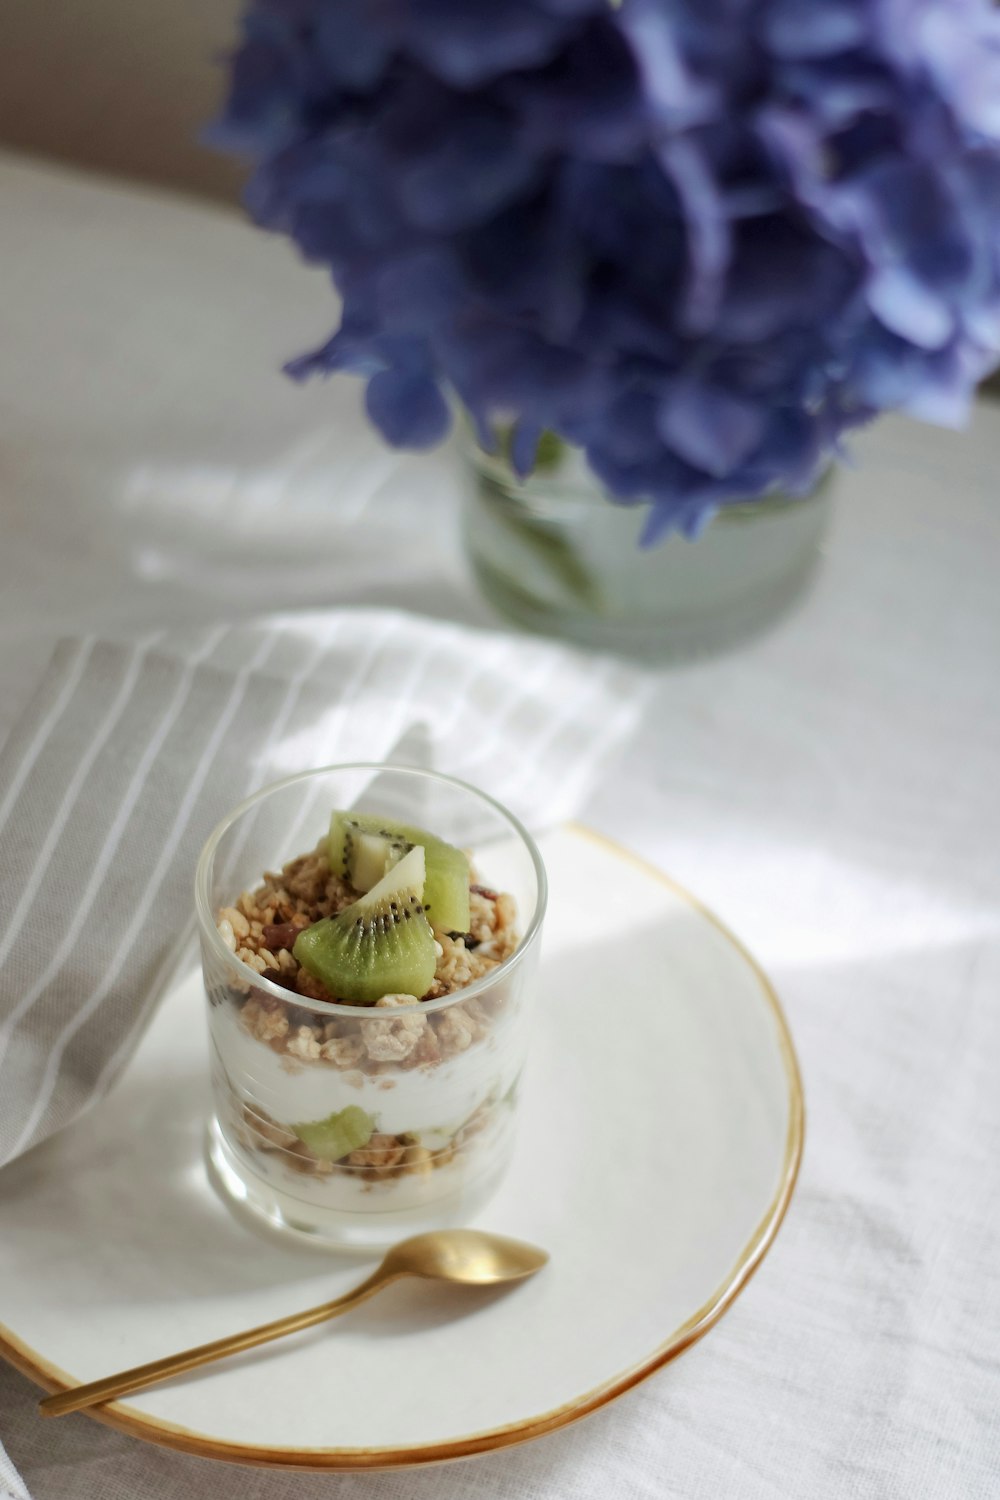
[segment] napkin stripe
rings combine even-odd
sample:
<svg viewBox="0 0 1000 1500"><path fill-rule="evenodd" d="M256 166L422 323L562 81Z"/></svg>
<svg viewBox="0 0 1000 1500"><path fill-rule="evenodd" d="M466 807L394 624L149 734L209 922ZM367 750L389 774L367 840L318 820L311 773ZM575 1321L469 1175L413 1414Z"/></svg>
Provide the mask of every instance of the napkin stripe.
<svg viewBox="0 0 1000 1500"><path fill-rule="evenodd" d="M252 660L238 673L231 692L202 753L148 881L136 905L124 939L112 959L102 980L55 1039L47 1058L38 1094L24 1126L12 1149L15 1155L26 1146L49 1104L65 1047L105 999L118 972L126 973L133 948L185 829L199 793L212 765L222 738L245 699L250 676L274 649L275 641L265 636Z"/></svg>
<svg viewBox="0 0 1000 1500"><path fill-rule="evenodd" d="M504 676L503 685L509 690L506 697L500 699L489 722L489 737L480 741L475 751L466 761L465 774L474 774L477 765L488 763L499 747L512 726L517 724L518 714L529 704L548 701L542 692L558 674L558 663L543 658L538 661L533 672L526 672L512 678Z"/></svg>
<svg viewBox="0 0 1000 1500"><path fill-rule="evenodd" d="M191 690L198 665L209 656L221 639L228 633L224 626L210 632L204 647L194 655L180 674L175 692L147 745L95 861L88 885L58 948L40 977L22 996L6 1027L0 1029L0 1062L6 1050L6 1038L57 974L70 955L84 925L88 919L111 859L117 851L128 820L144 788L154 761L182 710ZM145 654L136 652L133 660L140 664Z"/></svg>
<svg viewBox="0 0 1000 1500"><path fill-rule="evenodd" d="M63 1031L54 1038L49 1054L41 1092L14 1147L15 1152L29 1139L37 1121L43 1116L51 1088L51 1082L66 1044L100 1004L108 985L101 985ZM195 775L194 784L189 788L188 807L192 802L222 735L243 701L247 683L254 670L266 662L274 647L275 639L261 639L256 655L244 666L237 679L237 687L233 692ZM134 652L125 660L125 682L134 685L142 655ZM131 930L133 940L156 886L148 887ZM168 835L167 850L168 855L183 825L183 819L178 819ZM8 1034L28 1008L21 1002L7 1023ZM107 973L112 974L125 955L120 950ZM117 722L121 695L120 691L112 721ZM103 741L103 736L99 736L95 744ZM91 753L87 758L91 761L96 757Z"/></svg>
<svg viewBox="0 0 1000 1500"><path fill-rule="evenodd" d="M364 651L354 666L352 676L344 686L343 701L336 728L319 742L319 752L312 763L318 765L334 763L339 760L365 759L367 752L356 753L350 746L341 747L343 722L348 718L348 706L362 695L366 685L375 678L379 661L388 644L399 632L399 618L389 615L371 641L366 641ZM290 842L304 832L320 792L315 791L306 800L293 828ZM386 744L391 745L399 737L388 732ZM277 773L277 767L267 768Z"/></svg>
<svg viewBox="0 0 1000 1500"><path fill-rule="evenodd" d="M217 776L214 790L220 802L220 811L240 800L260 778L251 770L250 776L240 789L234 788L228 771ZM112 1081L134 1047L136 1038L129 1035L122 1046L111 1053L94 1086L98 1091ZM241 670L240 676L244 678L244 689L252 685L261 668L265 667L274 647L283 643L280 638L264 637L260 643L256 657ZM268 741L274 740L277 721L300 694L310 674L311 664L308 660L298 668L298 676L302 679L294 690L286 689L281 710L270 720L272 727ZM266 674L257 681L257 687L266 692L276 692L281 681ZM244 690L230 706L234 715L240 711L247 694ZM97 1005L89 1004L84 1008L90 1013L81 1019L91 1020L101 1001ZM115 959L115 963L125 963L120 950ZM33 1116L36 1120L40 1117L36 1106ZM190 866L193 872L194 854L193 850ZM155 1000L155 995L150 998L150 1009ZM166 968L171 969L173 963L169 960ZM210 758L207 751L202 762ZM322 657L322 644L317 654ZM168 841L173 839L173 829Z"/></svg>
<svg viewBox="0 0 1000 1500"><path fill-rule="evenodd" d="M549 722L533 742L534 758L523 761L520 776L514 787L515 793L522 790L525 784L538 777L540 766L546 764L548 756L553 757L557 763L563 759L568 767L572 762L571 745L565 741L570 737L575 737L580 710L590 702L595 702L602 696L605 685L596 671L580 698L559 702L553 712ZM558 748L563 741L563 750Z"/></svg>
<svg viewBox="0 0 1000 1500"><path fill-rule="evenodd" d="M57 648L52 668L53 680L45 682L39 696L53 700L36 728L22 759L17 755L16 728L8 747L17 761L17 770L0 805L0 833L6 824L8 817L48 740L69 704L89 663L97 638L90 636L75 642L64 642ZM29 707L29 714L38 712L40 704L38 700Z"/></svg>
<svg viewBox="0 0 1000 1500"><path fill-rule="evenodd" d="M113 916L104 919L107 932L96 956L83 945L66 964L63 977L56 974L25 1016L20 1015L20 1004L8 1024L9 1033L15 1017L18 1023L9 1039L15 1043L0 1070L0 1097L16 1090L22 1075L33 1078L28 1107L36 1098L45 1063L66 1024L66 993L79 993L83 986L73 970L82 971L84 984L93 985L95 976L115 975L106 953L107 940L114 941L113 921L122 921L125 901L131 910L137 881L128 881L124 891L111 884ZM158 657L148 662L128 717L120 725L121 742L137 749L147 743L150 702L145 690L153 681L154 703L159 699L160 679L170 686L182 670L183 663ZM105 835L105 825L110 808L101 807L96 818L89 805L99 788L91 787L79 802L67 842L80 848L80 865L88 867ZM206 701L190 703L175 730L186 746L195 746L214 723L205 713ZM67 906L56 883L49 882L48 899L40 902L41 907L59 912ZM18 980L12 957L5 974L0 970L0 995L14 990ZM79 1086L92 1067L90 1058L78 1058L70 1083ZM125 862L131 868L136 858L132 827L127 830ZM145 861L152 858L151 851L162 844L162 837L152 833L140 855ZM99 658L106 658L109 652L122 655L122 647L102 646ZM153 828L161 826L170 809L167 803ZM4 1135L9 1135L8 1121L0 1119ZM112 787L117 791L117 778L111 776ZM208 700L202 683L202 699ZM98 658L95 667L105 664ZM122 984L129 981L123 973Z"/></svg>
<svg viewBox="0 0 1000 1500"><path fill-rule="evenodd" d="M328 629L306 657L290 684L281 708L272 725L264 755L265 760L297 706L309 677L316 667L334 636L336 630ZM136 1038L128 1034L124 1042L112 1052L95 1082L95 1089L98 1094L103 1093L113 1082L136 1044ZM245 827L242 834L234 843L234 853L239 854L250 828ZM244 788L244 794L248 796L254 777ZM156 997L155 993L151 998L154 1005Z"/></svg>
<svg viewBox="0 0 1000 1500"><path fill-rule="evenodd" d="M274 749L292 718L301 699L308 679L318 666L335 635L335 627L326 630L305 657L291 680L280 709L273 722L260 759L261 764L267 767ZM248 821L238 833L233 843L232 857L234 861L242 850L251 829ZM252 770L246 789L247 796L255 778Z"/></svg>
<svg viewBox="0 0 1000 1500"><path fill-rule="evenodd" d="M49 827L15 909L7 922L5 931L0 937L0 968L20 933L24 918L31 906L46 872L53 853L58 847L73 808L96 760L129 705L148 646L144 644L136 649L123 665L122 677L117 693L105 719L86 748L79 754L76 767L54 818ZM0 1061L3 1055L3 1035L0 1031Z"/></svg>
<svg viewBox="0 0 1000 1500"><path fill-rule="evenodd" d="M509 644L500 638L487 644L481 652L472 658L472 667L466 678L456 681L453 677L451 685L454 691L454 705L450 715L441 726L441 736L447 740L457 733L461 716L469 702L475 702L480 691L485 684L495 680L498 674L502 674L504 656L509 650Z"/></svg>

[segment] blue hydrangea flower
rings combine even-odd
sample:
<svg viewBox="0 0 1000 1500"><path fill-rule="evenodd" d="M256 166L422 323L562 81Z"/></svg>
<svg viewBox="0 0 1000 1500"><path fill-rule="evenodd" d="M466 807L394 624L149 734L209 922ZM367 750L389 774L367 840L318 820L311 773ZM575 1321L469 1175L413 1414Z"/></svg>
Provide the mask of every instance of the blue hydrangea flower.
<svg viewBox="0 0 1000 1500"><path fill-rule="evenodd" d="M368 413L390 443L425 448L445 436L455 394L487 441L498 422L515 423L514 459L527 468L542 429L584 448L593 471L617 500L651 502L648 540L677 528L694 535L720 505L780 487L804 492L844 431L891 407L950 424L962 419L975 385L1000 353L1000 17L985 0L488 0L252 0L216 138L255 159L247 204L260 225L289 234L308 259L328 265L342 299L342 326L324 346L288 366L295 377L344 369L366 377Z"/></svg>

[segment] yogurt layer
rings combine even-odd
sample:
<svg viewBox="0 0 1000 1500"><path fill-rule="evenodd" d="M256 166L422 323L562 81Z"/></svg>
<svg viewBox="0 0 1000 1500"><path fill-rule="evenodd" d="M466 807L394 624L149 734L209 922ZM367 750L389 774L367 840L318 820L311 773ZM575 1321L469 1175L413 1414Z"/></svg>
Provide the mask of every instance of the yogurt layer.
<svg viewBox="0 0 1000 1500"><path fill-rule="evenodd" d="M498 1027L487 1039L436 1065L370 1076L356 1071L345 1072L328 1062L303 1062L279 1053L245 1031L234 1008L226 1004L211 1007L210 1020L213 1041L224 1071L238 1094L259 1106L271 1118L287 1125L320 1120L352 1104L375 1116L376 1129L393 1135L445 1131L451 1133L490 1097L502 1097L514 1083L520 1069L522 1050L514 1028Z"/></svg>

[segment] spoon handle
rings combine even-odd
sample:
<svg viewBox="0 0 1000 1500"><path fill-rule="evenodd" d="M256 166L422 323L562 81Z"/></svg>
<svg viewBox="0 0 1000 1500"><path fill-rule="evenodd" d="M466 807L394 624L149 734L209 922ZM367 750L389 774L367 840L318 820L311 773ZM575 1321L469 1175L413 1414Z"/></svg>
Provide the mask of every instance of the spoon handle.
<svg viewBox="0 0 1000 1500"><path fill-rule="evenodd" d="M43 1399L38 1406L42 1416L59 1416L87 1407L115 1399L173 1376L318 1324L335 1317L366 1300L399 1275L380 1265L364 1282L347 1294L318 1306L133 1368L92 1382L76 1386Z"/></svg>

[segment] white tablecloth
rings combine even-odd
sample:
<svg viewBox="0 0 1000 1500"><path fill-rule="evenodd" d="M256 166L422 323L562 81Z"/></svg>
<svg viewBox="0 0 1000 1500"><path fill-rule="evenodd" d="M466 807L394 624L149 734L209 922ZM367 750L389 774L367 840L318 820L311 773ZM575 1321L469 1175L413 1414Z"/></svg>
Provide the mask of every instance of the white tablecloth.
<svg viewBox="0 0 1000 1500"><path fill-rule="evenodd" d="M823 570L809 597L774 631L717 660L667 671L645 728L587 812L588 820L669 870L723 914L770 971L786 1004L804 1068L810 1129L801 1184L777 1245L743 1297L706 1340L616 1406L538 1444L443 1471L339 1478L231 1470L147 1447L81 1417L43 1425L28 1381L0 1373L0 1433L36 1500L144 1500L145 1496L373 1500L724 1500L978 1499L1000 1495L1000 696L1000 409L981 408L970 435L956 436L889 419L857 441L858 470L843 475ZM490 620L464 572L454 535L455 476L447 453L413 461L386 453L365 428L351 383L293 388L277 371L281 359L320 338L335 318L325 279L226 213L0 157L0 736L15 719L57 630L139 626L330 602L390 603L463 620Z"/></svg>

